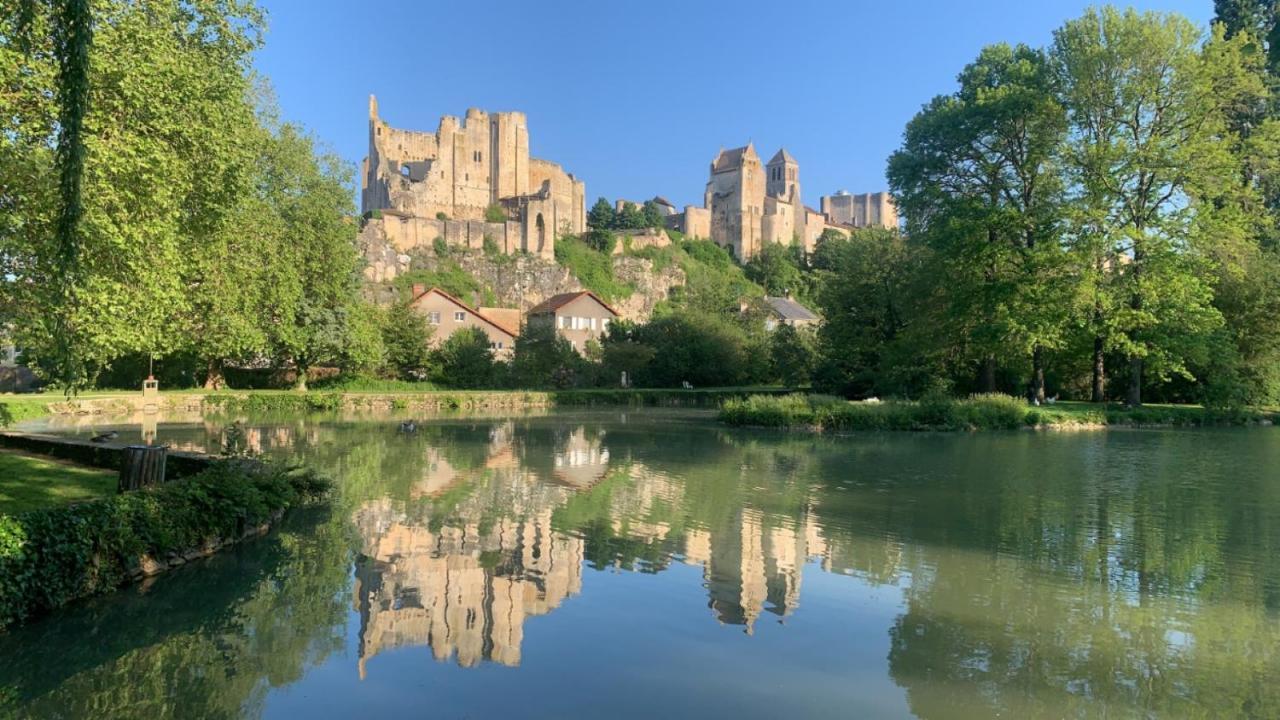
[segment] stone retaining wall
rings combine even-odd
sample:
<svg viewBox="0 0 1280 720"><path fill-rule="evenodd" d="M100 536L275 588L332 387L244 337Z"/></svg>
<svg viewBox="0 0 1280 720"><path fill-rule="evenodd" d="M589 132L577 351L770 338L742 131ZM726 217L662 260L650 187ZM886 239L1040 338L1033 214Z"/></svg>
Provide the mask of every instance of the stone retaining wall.
<svg viewBox="0 0 1280 720"><path fill-rule="evenodd" d="M121 468L124 444L110 443L97 443L71 438L20 432L6 431L0 433L0 446L33 454L46 456L69 461L83 465L117 471ZM208 456L193 453L169 450L166 462L166 481L188 476L206 469L213 460Z"/></svg>

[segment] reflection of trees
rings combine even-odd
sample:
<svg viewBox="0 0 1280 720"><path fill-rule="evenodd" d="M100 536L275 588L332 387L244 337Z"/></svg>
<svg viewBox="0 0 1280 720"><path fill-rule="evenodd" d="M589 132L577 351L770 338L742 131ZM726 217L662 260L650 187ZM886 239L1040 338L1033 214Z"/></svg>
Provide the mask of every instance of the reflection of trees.
<svg viewBox="0 0 1280 720"><path fill-rule="evenodd" d="M273 554L244 553L261 566L236 566L184 602L178 579L160 581L157 598L178 611L149 615L156 602L120 603L135 614L80 626L60 620L42 634L0 637L0 650L21 647L0 672L32 708L82 713L94 702L109 710L127 701L129 682L149 699L182 688L183 706L217 717L251 706L267 688L288 681L339 643L344 607L359 612L361 666L386 648L421 644L464 665L520 662L523 622L559 606L580 591L583 568L659 573L680 562L701 568L711 618L749 631L771 612L782 617L802 608L805 565L903 589L903 610L890 631L889 670L920 717L1061 716L1083 715L1266 716L1280 703L1280 482L1266 469L1280 466L1280 446L1270 434L1129 433L1064 437L1020 433L971 436L865 436L835 439L736 433L632 414L628 422L542 418L437 421L406 437L384 422L253 423L264 452L299 454L342 481L333 516L316 530L271 536ZM183 427L190 443L217 443L220 425ZM41 643L58 662L31 659ZM343 595L353 555L356 587ZM69 653L87 635L106 640ZM59 668L47 677L22 666Z"/></svg>
<svg viewBox="0 0 1280 720"><path fill-rule="evenodd" d="M23 715L73 717L237 717L252 713L268 689L294 682L306 669L342 646L345 609L341 594L347 578L343 527L325 512L311 511L293 515L282 528L242 551L216 558L162 580L142 601L127 595L131 590L74 607L54 619L0 635L0 675L13 700L23 705Z"/></svg>

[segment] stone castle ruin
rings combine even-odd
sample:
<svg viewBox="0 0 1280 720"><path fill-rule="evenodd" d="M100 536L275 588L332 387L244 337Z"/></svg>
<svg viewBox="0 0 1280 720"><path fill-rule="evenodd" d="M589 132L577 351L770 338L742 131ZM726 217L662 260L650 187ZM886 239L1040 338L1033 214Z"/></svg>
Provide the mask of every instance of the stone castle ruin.
<svg viewBox="0 0 1280 720"><path fill-rule="evenodd" d="M891 198L887 193L853 196L844 193L822 198L822 212L803 205L799 175L799 163L784 149L780 149L767 163L763 163L751 143L743 147L719 151L711 164L702 208L687 206L682 213L668 215L668 226L692 237L708 238L733 252L741 261L751 259L768 243L800 245L811 253L825 230L835 229L846 233L857 227L874 226L896 228L899 222Z"/></svg>
<svg viewBox="0 0 1280 720"><path fill-rule="evenodd" d="M363 232L378 236L403 253L416 246L429 245L441 237L448 245L479 248L489 245L504 253L526 252L553 259L555 235L582 232L585 226L585 184L555 163L530 156L527 120L522 112L486 112L472 107L463 119L444 115L434 133L393 128L379 118L376 97L369 97L369 151L362 168L361 209L367 219Z"/></svg>

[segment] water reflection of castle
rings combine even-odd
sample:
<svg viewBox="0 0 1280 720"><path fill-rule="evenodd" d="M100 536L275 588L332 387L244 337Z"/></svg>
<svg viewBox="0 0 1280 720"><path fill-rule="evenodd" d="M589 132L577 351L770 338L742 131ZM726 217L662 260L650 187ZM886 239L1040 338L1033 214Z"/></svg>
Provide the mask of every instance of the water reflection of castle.
<svg viewBox="0 0 1280 720"><path fill-rule="evenodd" d="M552 526L552 514L583 493L601 492L600 480L610 477L607 506L599 511L612 536L658 549L657 555L702 567L710 608L719 622L742 626L749 635L763 612L785 617L797 608L804 562L816 556L830 566L830 552L812 513L771 517L747 506L707 527L682 527L675 532L658 508L685 506L686 483L631 459L612 468L604 436L580 428L554 436L549 451L544 442L525 444L510 424L496 424L483 436L473 437L469 453L446 445L424 449L422 477L413 487L409 504L385 498L364 504L353 516L363 542L357 567L355 603L361 616L360 671L363 678L370 658L397 647L429 646L435 659L471 667L483 661L519 665L525 620L549 612L581 591L583 566L589 561L586 538L596 529Z"/></svg>

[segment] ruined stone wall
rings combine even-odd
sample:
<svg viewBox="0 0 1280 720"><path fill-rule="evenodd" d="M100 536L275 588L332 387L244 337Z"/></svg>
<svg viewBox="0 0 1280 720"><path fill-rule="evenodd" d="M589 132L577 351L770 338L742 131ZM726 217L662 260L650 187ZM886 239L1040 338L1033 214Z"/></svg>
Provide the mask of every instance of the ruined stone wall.
<svg viewBox="0 0 1280 720"><path fill-rule="evenodd" d="M558 234L580 234L585 228L585 185L563 170L559 164L531 157L529 168L529 183L535 191L547 189L555 206L557 224L553 226Z"/></svg>
<svg viewBox="0 0 1280 720"><path fill-rule="evenodd" d="M669 246L671 242L670 237L664 230L652 228L645 228L637 230L623 230L616 233L618 240L614 245L612 252L615 256L623 254L629 250L633 251L651 247L660 248Z"/></svg>
<svg viewBox="0 0 1280 720"><path fill-rule="evenodd" d="M686 206L679 229L689 238L711 239L711 212L708 208L702 207Z"/></svg>
<svg viewBox="0 0 1280 720"><path fill-rule="evenodd" d="M859 194L842 193L821 198L821 207L824 215L834 224L842 224L857 227L879 227L893 229L898 228L898 214L891 195L886 192Z"/></svg>

